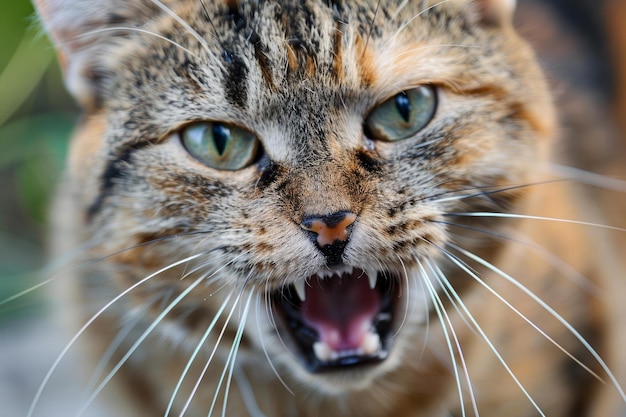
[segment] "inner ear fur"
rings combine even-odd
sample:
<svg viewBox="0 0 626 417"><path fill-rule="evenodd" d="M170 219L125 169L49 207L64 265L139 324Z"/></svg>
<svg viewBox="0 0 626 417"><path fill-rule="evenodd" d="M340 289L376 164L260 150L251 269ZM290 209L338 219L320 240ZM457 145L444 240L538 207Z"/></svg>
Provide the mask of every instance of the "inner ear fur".
<svg viewBox="0 0 626 417"><path fill-rule="evenodd" d="M158 13L158 8L149 0L33 0L39 15L42 25L54 43L64 75L66 86L70 92L84 108L88 110L98 106L99 100L99 87L107 73L104 58L106 48L120 32L112 31L96 31L117 26L138 27Z"/></svg>

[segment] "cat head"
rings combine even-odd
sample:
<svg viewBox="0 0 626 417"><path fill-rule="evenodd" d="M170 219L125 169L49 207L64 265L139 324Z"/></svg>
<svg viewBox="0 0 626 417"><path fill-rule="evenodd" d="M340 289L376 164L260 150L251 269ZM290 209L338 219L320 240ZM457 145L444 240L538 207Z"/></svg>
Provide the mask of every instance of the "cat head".
<svg viewBox="0 0 626 417"><path fill-rule="evenodd" d="M250 295L262 305L243 334L246 355L262 358L264 349L291 374L324 390L363 388L382 375L398 371L401 358L420 350L419 339L430 308L423 275L437 274L446 257L447 245L467 234L460 219L450 220L453 213L504 210L518 203L543 163L554 128L553 112L545 83L530 50L512 29L513 0L478 0L381 2L303 1L255 2L39 0L38 4L45 26L57 44L68 87L87 112L74 140L70 160L71 186L86 233L102 242L99 255L111 254L110 285L120 292L149 276L134 302L140 304L160 294L184 294L168 318L191 335L215 315L216 306L206 302L208 296L221 300ZM470 250L490 245L486 239L469 239ZM184 319L175 316L178 309L193 312ZM176 266L185 261L191 264L183 273ZM479 222L472 227L493 228Z"/></svg>

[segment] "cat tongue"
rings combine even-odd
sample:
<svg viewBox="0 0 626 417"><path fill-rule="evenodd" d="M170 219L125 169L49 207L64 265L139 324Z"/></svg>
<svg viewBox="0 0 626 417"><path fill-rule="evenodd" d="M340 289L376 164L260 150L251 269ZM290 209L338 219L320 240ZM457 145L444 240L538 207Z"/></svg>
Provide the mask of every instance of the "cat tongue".
<svg viewBox="0 0 626 417"><path fill-rule="evenodd" d="M380 310L381 298L378 289L371 289L366 275L362 272L356 277L352 274L344 274L340 277L336 275L331 278L323 279L313 279L310 285L306 285L306 297L301 306L304 323L317 331L321 342L325 343L332 351L355 351L361 347L373 326L373 319Z"/></svg>

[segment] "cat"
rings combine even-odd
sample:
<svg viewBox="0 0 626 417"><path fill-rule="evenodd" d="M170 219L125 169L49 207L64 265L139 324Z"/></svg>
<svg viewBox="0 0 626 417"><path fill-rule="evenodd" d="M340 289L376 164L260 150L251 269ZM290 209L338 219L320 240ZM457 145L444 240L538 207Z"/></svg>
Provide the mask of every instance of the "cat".
<svg viewBox="0 0 626 417"><path fill-rule="evenodd" d="M56 45L68 88L85 111L72 141L67 174L55 206L55 250L78 259L59 275L57 295L64 315L78 329L59 359L75 346L88 346L93 361L85 371L95 379L77 410L82 416L100 401L107 415L348 416L618 416L626 401L618 327L623 264L610 241L624 230L604 226L597 207L580 197L575 183L554 176L553 154L558 133L557 115L546 79L530 47L513 28L515 0L373 1L309 0L297 1L36 0L43 23ZM28 416L46 415L41 399L55 363L35 396Z"/></svg>

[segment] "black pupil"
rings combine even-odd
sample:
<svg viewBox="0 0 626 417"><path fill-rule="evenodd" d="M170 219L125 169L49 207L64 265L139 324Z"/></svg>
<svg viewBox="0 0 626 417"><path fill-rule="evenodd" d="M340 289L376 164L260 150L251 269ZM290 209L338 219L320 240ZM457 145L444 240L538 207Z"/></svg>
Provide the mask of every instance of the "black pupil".
<svg viewBox="0 0 626 417"><path fill-rule="evenodd" d="M230 129L225 126L221 124L214 124L212 130L215 147L220 156L223 155L227 145L227 143L230 137Z"/></svg>
<svg viewBox="0 0 626 417"><path fill-rule="evenodd" d="M401 93L396 96L395 102L397 110L406 122L409 122L411 110L411 105L410 101L408 97L405 93Z"/></svg>

